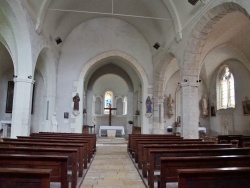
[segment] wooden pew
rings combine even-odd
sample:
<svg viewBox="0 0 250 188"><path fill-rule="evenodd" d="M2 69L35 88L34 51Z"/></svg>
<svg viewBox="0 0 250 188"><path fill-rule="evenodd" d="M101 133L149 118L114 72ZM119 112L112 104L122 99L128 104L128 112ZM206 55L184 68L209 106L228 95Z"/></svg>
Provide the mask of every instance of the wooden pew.
<svg viewBox="0 0 250 188"><path fill-rule="evenodd" d="M72 171L71 182L71 186L72 188L76 188L77 184L77 162L78 150L76 149L57 148L53 148L25 147L20 147L4 146L0 146L0 154L20 154L39 155L49 155L66 156L68 157L68 161L70 161L70 166Z"/></svg>
<svg viewBox="0 0 250 188"><path fill-rule="evenodd" d="M158 188L166 188L166 183L173 182L178 182L178 169L183 169L204 168L209 168L230 167L250 167L250 155L233 155L229 156L210 156L188 157L163 157L160 159L161 161L160 175L157 175L156 177L158 181Z"/></svg>
<svg viewBox="0 0 250 188"><path fill-rule="evenodd" d="M243 147L245 142L249 142L250 140L250 136L240 135L220 135L216 136L218 137L218 143L223 143L221 142L230 143L234 141L238 141L238 147Z"/></svg>
<svg viewBox="0 0 250 188"><path fill-rule="evenodd" d="M237 167L229 168L231 167L227 168L213 168L191 169L179 169L178 172L179 179L178 182L178 188L191 188L195 187L210 188L237 188L235 187L242 188L249 188L250 167Z"/></svg>
<svg viewBox="0 0 250 188"><path fill-rule="evenodd" d="M56 136L51 135L49 136L34 136L30 137L24 136L17 136L18 139L37 139L54 140L64 140L69 142L74 141L81 141L81 142L83 141L88 142L88 147L89 147L91 152L90 155L91 155L90 157L91 159L94 153L95 153L95 149L94 140L92 137L75 137L77 138L73 137L67 137L66 135L64 136L60 135Z"/></svg>
<svg viewBox="0 0 250 188"><path fill-rule="evenodd" d="M139 144L143 142L145 143L160 142L158 143L163 142L169 141L176 142L183 142L190 141L188 142L195 141L200 141L200 142L203 140L199 139L166 139L162 138L156 139L157 138L153 139L135 139L133 143L131 145L132 156L134 156L136 164L138 162L138 158Z"/></svg>
<svg viewBox="0 0 250 188"><path fill-rule="evenodd" d="M78 154L79 172L79 176L82 177L83 175L83 168L87 169L87 150L86 145L81 144L61 143L56 143L38 142L34 142L30 141L24 142L21 141L21 142L17 139L12 139L12 141L6 141L0 142L0 145L11 146L15 146L32 147L48 147L71 148L75 149L74 148L78 149Z"/></svg>
<svg viewBox="0 0 250 188"><path fill-rule="evenodd" d="M68 178L68 170L67 165L68 157L66 156L39 155L35 155L5 154L0 154L0 166L6 168L24 168L41 169L49 169L51 170L50 177L50 182L60 182L61 184L61 188L67 188L69 187Z"/></svg>
<svg viewBox="0 0 250 188"><path fill-rule="evenodd" d="M69 138L69 139L73 138L77 139L75 138L88 139L86 140L90 139L93 150L93 154L96 150L96 135L94 134L89 134L85 135L87 134L70 133L45 133L47 134L43 133L33 133L29 136L32 137L50 137L57 138L61 137L65 138Z"/></svg>
<svg viewBox="0 0 250 188"><path fill-rule="evenodd" d="M190 149L207 148L231 148L232 146L232 144L203 144L206 142L202 142L202 144L198 143L187 143L171 144L163 144L153 145L147 144L149 145L143 145L143 152L140 157L140 155L139 154L138 163L138 168L141 169L140 166L142 167L144 161L148 161L148 150L153 149L179 149L181 148L186 149Z"/></svg>
<svg viewBox="0 0 250 188"><path fill-rule="evenodd" d="M51 170L49 169L40 169L20 168L4 168L0 167L0 187L3 188L18 188L22 187L29 188L50 188L50 176Z"/></svg>
<svg viewBox="0 0 250 188"><path fill-rule="evenodd" d="M183 140L181 141L173 141L175 142L169 141L142 141L138 142L138 152L137 150L138 156L138 165L139 169L141 169L142 163L143 160L148 158L147 151L148 147L165 147L162 145L171 145L188 144L195 144L210 145L215 144L215 142L207 141L192 141L188 140L188 141Z"/></svg>
<svg viewBox="0 0 250 188"><path fill-rule="evenodd" d="M147 167L148 171L148 184L150 188L153 188L154 184L154 174L155 170L160 170L160 165L161 163L160 158L163 157L180 157L199 156L210 156L229 155L250 155L250 148L218 148L214 149L153 149L148 151L149 153L149 159Z"/></svg>
<svg viewBox="0 0 250 188"><path fill-rule="evenodd" d="M130 151L130 155L131 153L132 157L136 157L135 154L136 151L138 151L138 142L145 141L180 141L184 139L182 137L176 138L172 137L174 138L167 138L161 137L159 138L136 138L131 141L130 148L131 146Z"/></svg>
<svg viewBox="0 0 250 188"><path fill-rule="evenodd" d="M147 144L155 144L159 145L166 144L193 144L197 143L204 144L212 144L215 142L203 142L199 139L189 139L173 140L163 140L154 139L150 140L139 140L136 144L136 148L132 157L134 156L136 164L137 163L139 163L139 161L143 154L143 146Z"/></svg>
<svg viewBox="0 0 250 188"><path fill-rule="evenodd" d="M3 141L11 141L28 142L41 142L54 143L58 143L65 144L63 143L80 144L85 145L86 143L87 147L87 152L88 150L87 154L88 162L90 162L92 157L92 150L90 146L90 143L88 141L84 140L69 140L71 141L60 139L47 139L41 138L25 137L27 138L22 137L18 139L4 138L3 137Z"/></svg>
<svg viewBox="0 0 250 188"><path fill-rule="evenodd" d="M180 136L177 136L173 134L174 135L165 134L161 135L157 134L139 134L141 135L137 134L129 134L128 137L128 143L127 148L129 153L131 148L131 144L133 141L133 139L138 138L158 138L162 137L171 138L180 138Z"/></svg>

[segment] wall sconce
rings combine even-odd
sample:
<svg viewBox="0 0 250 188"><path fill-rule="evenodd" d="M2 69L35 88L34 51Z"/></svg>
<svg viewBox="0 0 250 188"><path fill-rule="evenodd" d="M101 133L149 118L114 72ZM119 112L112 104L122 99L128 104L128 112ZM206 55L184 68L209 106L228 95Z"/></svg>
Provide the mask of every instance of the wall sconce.
<svg viewBox="0 0 250 188"><path fill-rule="evenodd" d="M13 78L17 78L17 75L13 75Z"/></svg>
<svg viewBox="0 0 250 188"><path fill-rule="evenodd" d="M184 82L187 82L187 79L184 79Z"/></svg>
<svg viewBox="0 0 250 188"><path fill-rule="evenodd" d="M32 78L31 74L29 77L28 75L28 79L32 79Z"/></svg>

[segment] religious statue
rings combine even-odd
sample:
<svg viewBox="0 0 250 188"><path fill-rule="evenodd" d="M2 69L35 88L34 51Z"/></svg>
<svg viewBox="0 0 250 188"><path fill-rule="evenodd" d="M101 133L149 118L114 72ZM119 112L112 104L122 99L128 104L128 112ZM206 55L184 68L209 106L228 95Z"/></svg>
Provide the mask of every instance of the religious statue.
<svg viewBox="0 0 250 188"><path fill-rule="evenodd" d="M167 99L167 107L168 109L167 114L170 119L172 117L174 113L173 112L173 107L174 101L171 96L171 94L169 94L169 97Z"/></svg>
<svg viewBox="0 0 250 188"><path fill-rule="evenodd" d="M201 102L202 112L202 117L207 117L208 115L208 103L206 95L205 94Z"/></svg>
<svg viewBox="0 0 250 188"><path fill-rule="evenodd" d="M146 113L152 113L152 102L149 96L148 96L146 100Z"/></svg>
<svg viewBox="0 0 250 188"><path fill-rule="evenodd" d="M76 94L73 98L74 105L73 108L73 114L76 116L80 114L79 109L79 104L80 98L78 93L76 93Z"/></svg>
<svg viewBox="0 0 250 188"><path fill-rule="evenodd" d="M54 112L51 119L52 127L52 132L57 132L58 126L57 117L56 116L56 112Z"/></svg>

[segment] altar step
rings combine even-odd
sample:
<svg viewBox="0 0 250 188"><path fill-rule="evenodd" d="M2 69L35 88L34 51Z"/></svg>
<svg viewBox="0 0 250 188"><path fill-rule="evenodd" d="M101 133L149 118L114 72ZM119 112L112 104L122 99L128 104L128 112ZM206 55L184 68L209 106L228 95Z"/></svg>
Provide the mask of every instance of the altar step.
<svg viewBox="0 0 250 188"><path fill-rule="evenodd" d="M101 138L97 138L97 146L99 146L109 144L116 144L114 145L119 144L127 144L128 142L125 138L119 137L112 138L104 137L99 137Z"/></svg>

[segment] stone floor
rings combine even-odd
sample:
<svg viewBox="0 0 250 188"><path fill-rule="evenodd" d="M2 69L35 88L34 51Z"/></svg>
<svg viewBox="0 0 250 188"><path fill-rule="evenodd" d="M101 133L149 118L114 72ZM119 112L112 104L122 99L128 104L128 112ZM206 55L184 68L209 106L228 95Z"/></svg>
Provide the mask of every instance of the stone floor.
<svg viewBox="0 0 250 188"><path fill-rule="evenodd" d="M97 151L93 161L86 175L82 184L81 188L146 188L139 174L129 156L127 152L127 142L120 139L106 139L102 138L97 140Z"/></svg>

